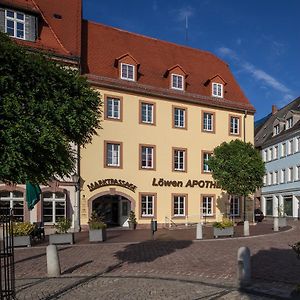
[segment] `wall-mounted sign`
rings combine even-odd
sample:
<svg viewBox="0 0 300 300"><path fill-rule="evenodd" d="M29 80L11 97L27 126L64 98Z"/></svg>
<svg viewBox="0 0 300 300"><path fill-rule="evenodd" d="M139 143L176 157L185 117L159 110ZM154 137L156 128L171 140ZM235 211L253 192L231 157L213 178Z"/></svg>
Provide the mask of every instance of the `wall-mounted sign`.
<svg viewBox="0 0 300 300"><path fill-rule="evenodd" d="M187 180L186 182L175 180L167 180L163 178L158 178L160 179L154 178L153 178L152 182L152 186L169 187L188 187L211 188L220 188L220 187L217 183L217 182L209 180Z"/></svg>
<svg viewBox="0 0 300 300"><path fill-rule="evenodd" d="M106 186L120 186L127 189L132 190L130 191L135 192L136 188L138 187L124 180L118 179L102 179L89 184L87 186L91 192L101 187Z"/></svg>

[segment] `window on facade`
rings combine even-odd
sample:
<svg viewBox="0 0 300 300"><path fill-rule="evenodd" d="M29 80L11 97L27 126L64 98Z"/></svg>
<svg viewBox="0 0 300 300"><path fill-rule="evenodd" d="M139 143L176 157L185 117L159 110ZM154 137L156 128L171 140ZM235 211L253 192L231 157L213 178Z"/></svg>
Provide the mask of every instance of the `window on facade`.
<svg viewBox="0 0 300 300"><path fill-rule="evenodd" d="M286 129L288 129L292 127L293 125L293 118L291 117L287 119L286 122Z"/></svg>
<svg viewBox="0 0 300 300"><path fill-rule="evenodd" d="M123 79L133 81L135 80L135 75L134 77L135 70L135 66L133 65L122 63L121 64L121 79Z"/></svg>
<svg viewBox="0 0 300 300"><path fill-rule="evenodd" d="M287 216L293 216L293 199L292 195L288 195L290 196L284 196L284 214Z"/></svg>
<svg viewBox="0 0 300 300"><path fill-rule="evenodd" d="M299 165L297 166L296 167L296 180L300 180L300 165Z"/></svg>
<svg viewBox="0 0 300 300"><path fill-rule="evenodd" d="M121 103L120 99L111 97L107 97L106 101L107 109L106 113L106 117L110 119L120 119L121 117Z"/></svg>
<svg viewBox="0 0 300 300"><path fill-rule="evenodd" d="M182 195L177 195L173 197L173 212L174 216L185 216L185 199L186 197Z"/></svg>
<svg viewBox="0 0 300 300"><path fill-rule="evenodd" d="M113 143L106 143L106 166L111 167L120 167L121 165L120 156L121 158L121 144Z"/></svg>
<svg viewBox="0 0 300 300"><path fill-rule="evenodd" d="M296 140L296 151L299 152L300 150L300 137L297 137Z"/></svg>
<svg viewBox="0 0 300 300"><path fill-rule="evenodd" d="M217 97L223 97L223 85L219 83L212 83L212 96Z"/></svg>
<svg viewBox="0 0 300 300"><path fill-rule="evenodd" d="M293 144L294 146L293 140L290 140L288 143L288 155L294 154L293 153Z"/></svg>
<svg viewBox="0 0 300 300"><path fill-rule="evenodd" d="M154 105L149 103L141 103L141 122L143 123L154 124Z"/></svg>
<svg viewBox="0 0 300 300"><path fill-rule="evenodd" d="M268 185L272 185L272 174L270 171L268 174Z"/></svg>
<svg viewBox="0 0 300 300"><path fill-rule="evenodd" d="M20 39L25 39L25 16L23 13L10 10L6 10L5 13L5 32L10 36Z"/></svg>
<svg viewBox="0 0 300 300"><path fill-rule="evenodd" d="M210 113L208 113L204 112L203 115L203 131L207 131L212 132L214 131L214 121L213 117L214 119L214 114Z"/></svg>
<svg viewBox="0 0 300 300"><path fill-rule="evenodd" d="M154 147L152 146L141 146L141 168L144 169L153 169L154 167Z"/></svg>
<svg viewBox="0 0 300 300"><path fill-rule="evenodd" d="M44 194L43 192L43 222L46 223L55 223L59 221L59 219L66 217L66 196L64 193L60 192L53 193L49 192L45 192Z"/></svg>
<svg viewBox="0 0 300 300"><path fill-rule="evenodd" d="M266 186L267 184L267 175L265 174L263 178L263 185Z"/></svg>
<svg viewBox="0 0 300 300"><path fill-rule="evenodd" d="M278 159L278 146L275 146L274 149L273 155L273 159Z"/></svg>
<svg viewBox="0 0 300 300"><path fill-rule="evenodd" d="M203 196L202 201L202 212L203 216L212 216L213 214L213 202L214 200L212 196Z"/></svg>
<svg viewBox="0 0 300 300"><path fill-rule="evenodd" d="M273 174L273 184L278 184L278 171L275 171Z"/></svg>
<svg viewBox="0 0 300 300"><path fill-rule="evenodd" d="M287 170L283 169L281 171L281 183L285 183L286 181L286 171Z"/></svg>
<svg viewBox="0 0 300 300"><path fill-rule="evenodd" d="M186 128L186 109L178 108L175 107L173 111L173 119L174 117L173 123L175 128Z"/></svg>
<svg viewBox="0 0 300 300"><path fill-rule="evenodd" d="M182 149L174 149L173 152L173 157L174 155L173 162L174 160L174 165L173 167L174 171L186 171L186 150Z"/></svg>
<svg viewBox="0 0 300 300"><path fill-rule="evenodd" d="M268 159L270 162L273 158L273 148L269 148L269 155Z"/></svg>
<svg viewBox="0 0 300 300"><path fill-rule="evenodd" d="M237 196L232 196L230 200L230 216L234 216L235 217L240 215L240 198Z"/></svg>
<svg viewBox="0 0 300 300"><path fill-rule="evenodd" d="M291 168L288 168L288 176L287 180L288 182L292 182L293 180L293 167L289 167Z"/></svg>
<svg viewBox="0 0 300 300"><path fill-rule="evenodd" d="M268 159L267 154L268 153L267 149L263 151L263 160L265 163Z"/></svg>
<svg viewBox="0 0 300 300"><path fill-rule="evenodd" d="M274 125L273 135L278 135L280 131L280 128L279 124L275 126Z"/></svg>
<svg viewBox="0 0 300 300"><path fill-rule="evenodd" d="M154 195L142 195L141 198L141 216L144 217L153 217L154 215Z"/></svg>
<svg viewBox="0 0 300 300"><path fill-rule="evenodd" d="M268 216L272 216L273 214L273 198L271 197L267 197L266 200L266 215Z"/></svg>
<svg viewBox="0 0 300 300"><path fill-rule="evenodd" d="M11 208L14 216L14 220L17 221L23 222L24 220L24 196L22 192L16 191L11 192L7 191L1 191L0 194L0 215L4 215L8 213Z"/></svg>
<svg viewBox="0 0 300 300"><path fill-rule="evenodd" d="M282 143L281 156L281 157L285 157L286 155L286 143Z"/></svg>
<svg viewBox="0 0 300 300"><path fill-rule="evenodd" d="M203 162L202 169L204 173L208 173L212 171L210 170L208 165L207 162L211 156L213 154L209 152L203 152Z"/></svg>
<svg viewBox="0 0 300 300"><path fill-rule="evenodd" d="M235 117L231 116L230 119L230 134L237 135L239 135L240 131L240 119L239 117Z"/></svg>
<svg viewBox="0 0 300 300"><path fill-rule="evenodd" d="M182 75L172 74L171 79L172 77L171 81L172 79L171 87L174 89L183 90L184 88L184 77Z"/></svg>

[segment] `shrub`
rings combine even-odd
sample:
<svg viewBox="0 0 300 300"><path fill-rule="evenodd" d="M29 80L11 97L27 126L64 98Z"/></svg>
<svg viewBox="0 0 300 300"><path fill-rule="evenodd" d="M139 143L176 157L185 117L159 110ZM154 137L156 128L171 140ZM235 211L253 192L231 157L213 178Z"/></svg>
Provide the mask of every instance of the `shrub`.
<svg viewBox="0 0 300 300"><path fill-rule="evenodd" d="M90 230L97 230L106 228L107 226L103 221L103 219L100 215L99 217L95 211L93 211L90 218L88 222Z"/></svg>
<svg viewBox="0 0 300 300"><path fill-rule="evenodd" d="M234 222L233 222L227 218L222 218L224 219L220 222L215 222L213 223L213 227L221 229L223 229L234 226Z"/></svg>
<svg viewBox="0 0 300 300"><path fill-rule="evenodd" d="M30 223L31 222L14 222L12 227L13 231L12 229L13 236L26 236L31 234L35 227L35 225Z"/></svg>
<svg viewBox="0 0 300 300"><path fill-rule="evenodd" d="M54 225L54 226L57 231L55 232L60 234L63 233L67 233L68 231L71 227L71 220L70 220L66 218L60 218L57 223L57 224Z"/></svg>

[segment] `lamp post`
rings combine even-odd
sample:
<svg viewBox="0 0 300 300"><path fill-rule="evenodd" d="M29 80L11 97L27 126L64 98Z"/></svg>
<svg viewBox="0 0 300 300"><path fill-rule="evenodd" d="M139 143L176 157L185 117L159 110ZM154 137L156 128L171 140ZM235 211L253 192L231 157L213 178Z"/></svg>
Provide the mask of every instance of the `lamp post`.
<svg viewBox="0 0 300 300"><path fill-rule="evenodd" d="M75 172L72 176L72 180L74 184L75 188L75 192L74 212L74 230L75 232L79 232L81 228L80 227L80 176L76 173Z"/></svg>

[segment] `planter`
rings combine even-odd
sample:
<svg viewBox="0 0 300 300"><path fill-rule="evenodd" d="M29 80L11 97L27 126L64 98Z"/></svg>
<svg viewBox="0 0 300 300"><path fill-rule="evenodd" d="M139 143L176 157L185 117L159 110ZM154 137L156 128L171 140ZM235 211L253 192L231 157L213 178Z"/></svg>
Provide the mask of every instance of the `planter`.
<svg viewBox="0 0 300 300"><path fill-rule="evenodd" d="M232 227L228 227L223 229L214 227L213 228L214 237L217 238L220 236L229 236L233 237L234 232L234 228Z"/></svg>
<svg viewBox="0 0 300 300"><path fill-rule="evenodd" d="M130 221L128 221L129 227L129 229L134 230L136 229L137 224Z"/></svg>
<svg viewBox="0 0 300 300"><path fill-rule="evenodd" d="M31 236L27 235L29 236L15 236L13 237L14 241L14 247L31 247Z"/></svg>
<svg viewBox="0 0 300 300"><path fill-rule="evenodd" d="M106 229L99 229L91 230L90 228L89 233L89 241L92 242L104 242L106 239Z"/></svg>
<svg viewBox="0 0 300 300"><path fill-rule="evenodd" d="M287 221L286 217L278 217L278 224L279 228L286 227L287 225Z"/></svg>
<svg viewBox="0 0 300 300"><path fill-rule="evenodd" d="M49 235L49 244L74 244L74 233L64 233L60 234L53 234Z"/></svg>

